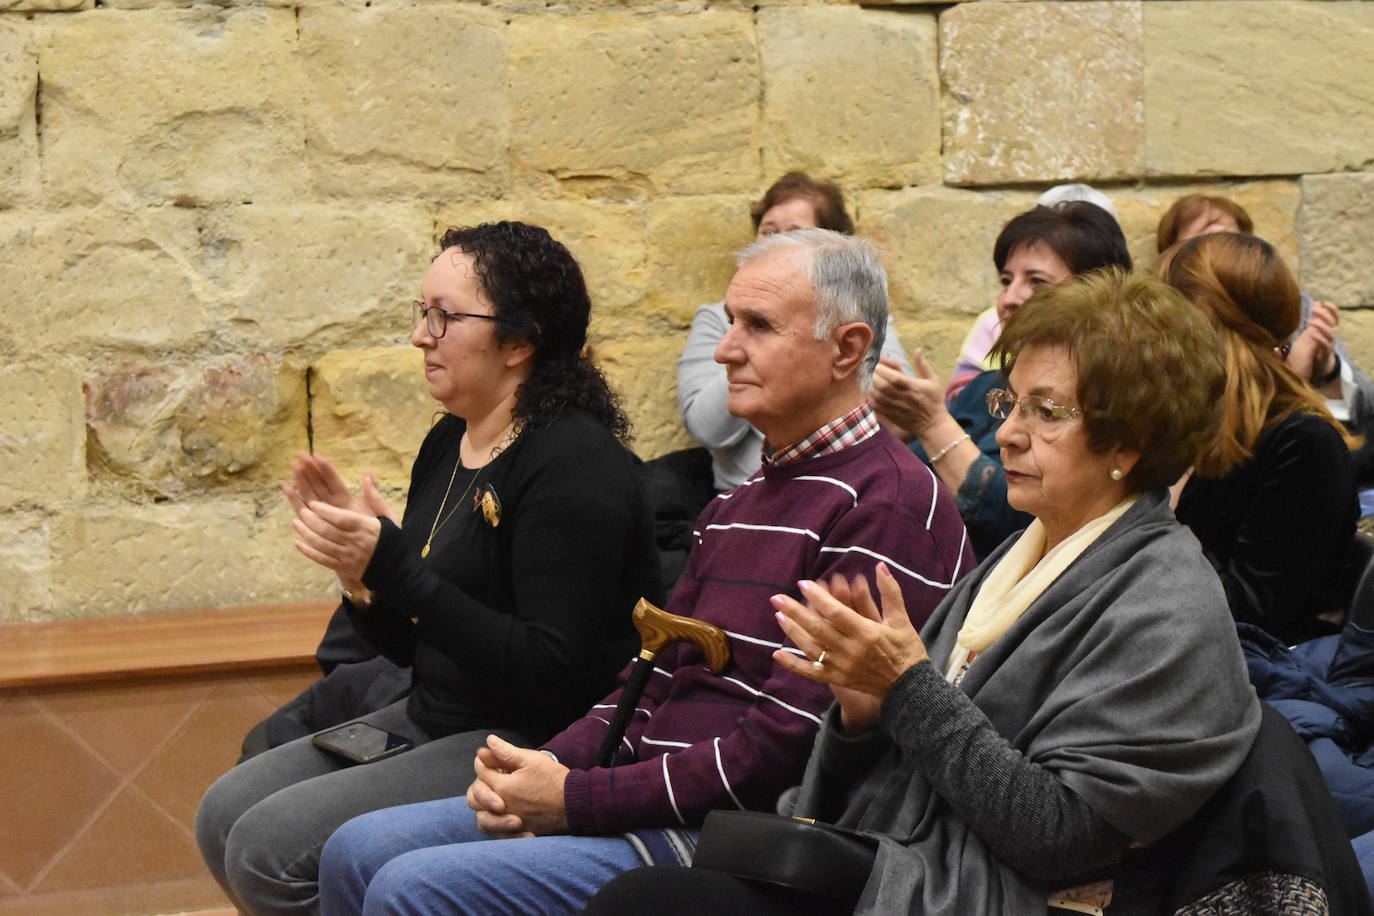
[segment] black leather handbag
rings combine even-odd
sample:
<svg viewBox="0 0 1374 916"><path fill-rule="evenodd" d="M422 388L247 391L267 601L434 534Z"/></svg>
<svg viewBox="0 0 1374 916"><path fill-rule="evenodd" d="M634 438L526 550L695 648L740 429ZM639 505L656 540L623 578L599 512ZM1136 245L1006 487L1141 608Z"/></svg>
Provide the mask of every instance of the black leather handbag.
<svg viewBox="0 0 1374 916"><path fill-rule="evenodd" d="M819 822L760 812L715 810L706 814L691 867L715 870L745 879L759 881L846 902L858 902L875 862L878 840L873 836Z"/></svg>

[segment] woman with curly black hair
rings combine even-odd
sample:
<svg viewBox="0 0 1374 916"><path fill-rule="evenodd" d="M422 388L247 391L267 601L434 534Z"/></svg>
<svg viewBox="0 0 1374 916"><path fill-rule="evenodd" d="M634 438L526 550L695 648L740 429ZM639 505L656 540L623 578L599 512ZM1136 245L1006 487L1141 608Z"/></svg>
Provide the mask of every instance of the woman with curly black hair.
<svg viewBox="0 0 1374 916"><path fill-rule="evenodd" d="M601 372L583 356L591 305L580 268L570 254L543 229L516 222L502 222L446 231L440 243L442 252L436 263L446 258L464 278L475 280L474 294L491 300L494 335L499 343L522 342L533 348L527 374L516 392L511 411L513 422L524 428L544 425L570 408L581 408L622 441L629 439L629 423ZM445 323L429 320L430 337L437 347L444 335ZM411 341L418 347L426 348L417 311L416 332ZM416 301L416 310L425 309L425 302ZM442 402L442 398L431 385L431 393ZM426 318L440 311L429 309Z"/></svg>
<svg viewBox="0 0 1374 916"><path fill-rule="evenodd" d="M360 720L408 740L413 749L355 767L302 738L248 759L211 786L197 812L196 835L209 868L240 910L256 914L315 911L318 859L323 843L341 822L378 808L463 794L471 780L471 761L489 733L526 746L540 744L611 689L615 674L638 647L629 612L641 595L658 601L661 586L649 512L624 440L629 426L602 374L583 355L591 306L581 271L570 253L540 227L506 222L446 231L414 305L412 344L421 350L428 391L447 411L426 437L414 465L404 520L398 520L368 476L357 500L326 460L313 455L297 460L287 495L296 511L297 550L337 574L351 624L380 653L413 671L411 695Z"/></svg>

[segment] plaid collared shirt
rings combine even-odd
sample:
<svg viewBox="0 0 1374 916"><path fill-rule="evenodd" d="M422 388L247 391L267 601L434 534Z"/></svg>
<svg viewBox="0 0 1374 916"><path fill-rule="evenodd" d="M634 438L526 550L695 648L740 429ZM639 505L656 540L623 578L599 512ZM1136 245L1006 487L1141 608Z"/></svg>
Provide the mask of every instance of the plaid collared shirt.
<svg viewBox="0 0 1374 916"><path fill-rule="evenodd" d="M846 414L824 425L795 444L779 450L770 449L765 439L762 449L762 464L776 466L832 453L863 442L878 432L879 424L875 413L869 404L863 403Z"/></svg>

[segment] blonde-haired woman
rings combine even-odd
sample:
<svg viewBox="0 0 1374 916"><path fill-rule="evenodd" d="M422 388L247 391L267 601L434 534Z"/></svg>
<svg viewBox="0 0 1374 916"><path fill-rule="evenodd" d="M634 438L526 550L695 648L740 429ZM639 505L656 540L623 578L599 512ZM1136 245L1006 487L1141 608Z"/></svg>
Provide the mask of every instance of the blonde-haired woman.
<svg viewBox="0 0 1374 916"><path fill-rule="evenodd" d="M1347 603L1353 579L1353 529L1358 512L1350 448L1358 444L1328 410L1324 399L1285 363L1286 342L1299 325L1301 293L1290 271L1270 244L1253 236L1221 232L1194 237L1163 254L1156 271L1207 316L1220 333L1227 371L1221 426L1215 439L1202 449L1177 504L1177 518L1194 530L1221 577L1236 620L1258 625L1291 644L1333 630L1320 616L1338 614Z"/></svg>

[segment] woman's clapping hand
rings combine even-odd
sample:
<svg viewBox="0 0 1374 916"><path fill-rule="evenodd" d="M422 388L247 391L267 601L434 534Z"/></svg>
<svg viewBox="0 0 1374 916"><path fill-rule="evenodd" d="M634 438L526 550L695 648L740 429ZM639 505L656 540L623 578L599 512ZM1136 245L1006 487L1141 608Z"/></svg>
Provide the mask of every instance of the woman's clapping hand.
<svg viewBox="0 0 1374 916"><path fill-rule="evenodd" d="M1303 379L1308 380L1329 374L1334 363L1334 350L1341 313L1334 303L1323 301L1314 301L1309 322L1293 343L1287 357L1288 366Z"/></svg>
<svg viewBox="0 0 1374 916"><path fill-rule="evenodd" d="M399 520L380 492L371 473L362 478L362 500L353 496L336 470L324 457L315 455L300 455L292 464L292 484L282 484L282 491L296 513L292 525L300 539L295 542L296 549L309 559L335 572L346 586L359 583L375 549L380 532L379 516L399 524Z"/></svg>
<svg viewBox="0 0 1374 916"><path fill-rule="evenodd" d="M927 658L925 647L907 615L900 588L886 564L880 563L875 574L881 602L876 602L863 575L848 582L838 574L827 583L803 581L798 584L806 601L805 605L783 594L772 597L780 627L812 661L801 659L783 649L772 655L777 663L799 675L830 685L840 706L845 732L862 731L876 723L883 700L896 680L911 667Z"/></svg>
<svg viewBox="0 0 1374 916"><path fill-rule="evenodd" d="M881 418L904 433L903 438L919 437L930 427L948 414L944 399L944 385L925 359L923 351L918 348L912 352L912 362L916 376L907 375L898 363L889 359L880 360L874 371L869 401Z"/></svg>
<svg viewBox="0 0 1374 916"><path fill-rule="evenodd" d="M372 512L372 507L353 496L338 472L324 456L301 453L292 463L292 483L282 485L282 491L294 509L298 511L301 505L316 501L362 514ZM363 490L366 498L369 485L380 500L372 474L363 477ZM386 507L385 515L395 520L394 513ZM385 507L385 501L381 499L380 506Z"/></svg>

